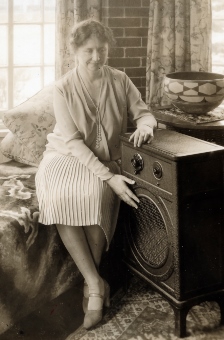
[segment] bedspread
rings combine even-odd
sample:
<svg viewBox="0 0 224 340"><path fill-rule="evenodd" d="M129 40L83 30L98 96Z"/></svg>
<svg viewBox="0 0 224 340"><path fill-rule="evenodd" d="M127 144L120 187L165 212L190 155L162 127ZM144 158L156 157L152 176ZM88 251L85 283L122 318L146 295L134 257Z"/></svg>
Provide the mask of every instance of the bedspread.
<svg viewBox="0 0 224 340"><path fill-rule="evenodd" d="M40 306L47 301L54 298L73 286L81 280L80 273L69 255L65 249L59 237L55 226L45 226L38 223L38 204L35 192L35 175L38 168L29 166L13 161L8 162L0 165L0 273L1 277L0 284L0 334L2 333L18 320Z"/></svg>

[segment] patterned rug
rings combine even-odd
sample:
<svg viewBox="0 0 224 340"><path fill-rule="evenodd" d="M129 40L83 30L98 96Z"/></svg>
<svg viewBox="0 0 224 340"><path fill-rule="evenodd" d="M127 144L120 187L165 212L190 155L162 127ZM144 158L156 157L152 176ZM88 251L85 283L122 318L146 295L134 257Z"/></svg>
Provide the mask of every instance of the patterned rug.
<svg viewBox="0 0 224 340"><path fill-rule="evenodd" d="M157 340L175 340L180 339L174 335L174 313L168 302L167 302L158 294L151 290L147 284L138 278L133 278L130 286L126 293L122 289L114 296L111 302L111 306L107 311L101 323L94 330L88 331L81 327L73 333L68 336L65 340ZM203 304L193 307L188 314L187 319L187 326L188 340L224 340L224 326L219 326L220 314L218 305L214 302L204 302Z"/></svg>

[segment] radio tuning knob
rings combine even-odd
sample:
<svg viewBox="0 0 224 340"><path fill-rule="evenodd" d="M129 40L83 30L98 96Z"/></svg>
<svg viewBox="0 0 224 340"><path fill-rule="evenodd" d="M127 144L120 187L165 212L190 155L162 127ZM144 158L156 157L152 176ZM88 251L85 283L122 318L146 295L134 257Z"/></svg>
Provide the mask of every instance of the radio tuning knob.
<svg viewBox="0 0 224 340"><path fill-rule="evenodd" d="M158 179L162 179L161 178L163 174L163 172L161 164L159 162L155 161L153 164L153 172L154 176Z"/></svg>
<svg viewBox="0 0 224 340"><path fill-rule="evenodd" d="M131 163L134 168L134 174L137 174L141 172L139 171L142 171L144 167L144 162L142 157L139 153L135 153L137 154L134 154L132 160L131 158Z"/></svg>

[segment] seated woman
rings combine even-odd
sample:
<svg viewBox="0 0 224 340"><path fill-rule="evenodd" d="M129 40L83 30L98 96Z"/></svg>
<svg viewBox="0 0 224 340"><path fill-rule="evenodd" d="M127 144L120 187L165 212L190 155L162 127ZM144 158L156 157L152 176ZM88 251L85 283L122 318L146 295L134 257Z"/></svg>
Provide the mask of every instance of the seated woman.
<svg viewBox="0 0 224 340"><path fill-rule="evenodd" d="M156 121L141 98L140 93L125 73L105 65L107 60L109 47L113 45L115 41L111 30L99 22L92 20L85 20L74 27L72 32L71 43L74 49L77 62L77 66L56 82L54 98L54 108L56 123L53 133L48 135L48 144L36 176L37 191L40 213L39 221L45 225L56 224L60 237L77 265L85 280L83 305L85 313L84 326L87 330L96 325L102 318L103 305L109 306L109 285L100 275L98 269L103 251L108 249L115 230L119 208L120 199L136 209L139 201L129 187L134 182L124 176L120 175L119 161L120 157L119 135L127 131L127 111L136 128L130 139L136 147L152 140Z"/></svg>

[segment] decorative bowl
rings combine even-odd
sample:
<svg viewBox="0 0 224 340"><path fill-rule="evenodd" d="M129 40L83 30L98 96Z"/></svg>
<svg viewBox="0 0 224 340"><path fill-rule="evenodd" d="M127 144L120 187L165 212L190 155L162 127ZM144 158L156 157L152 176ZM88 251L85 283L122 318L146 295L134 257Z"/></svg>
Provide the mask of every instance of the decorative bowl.
<svg viewBox="0 0 224 340"><path fill-rule="evenodd" d="M202 72L190 71L188 72L177 72L166 74L164 81L164 89L165 93L170 100L173 105L183 111L189 113L197 115L203 115L219 106L222 102L224 98L224 75L216 73L206 72Z"/></svg>

